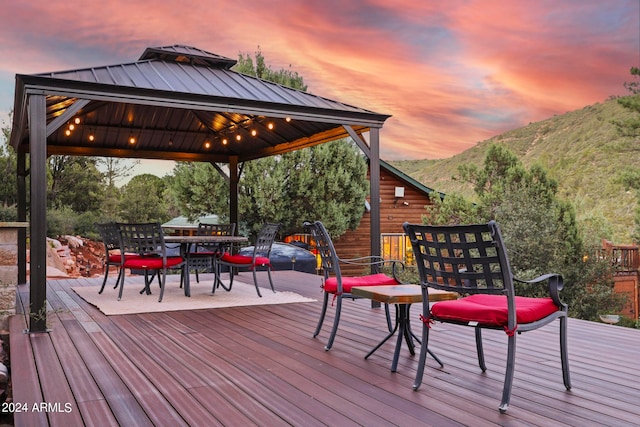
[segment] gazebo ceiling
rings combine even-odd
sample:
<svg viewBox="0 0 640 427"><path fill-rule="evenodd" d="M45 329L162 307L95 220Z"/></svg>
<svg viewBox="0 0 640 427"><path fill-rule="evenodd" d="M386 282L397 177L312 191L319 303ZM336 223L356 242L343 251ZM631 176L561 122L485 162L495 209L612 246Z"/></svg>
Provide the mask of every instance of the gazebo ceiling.
<svg viewBox="0 0 640 427"><path fill-rule="evenodd" d="M227 162L233 157L240 162L290 151L348 136L365 132L373 127L380 128L389 116L380 114L289 88L229 70L237 61L194 48L177 46L147 48L138 61L122 64L31 75L17 75L13 127L11 143L18 150L29 152L29 129L27 117L28 94L41 93L46 96L47 154L53 154Z"/></svg>

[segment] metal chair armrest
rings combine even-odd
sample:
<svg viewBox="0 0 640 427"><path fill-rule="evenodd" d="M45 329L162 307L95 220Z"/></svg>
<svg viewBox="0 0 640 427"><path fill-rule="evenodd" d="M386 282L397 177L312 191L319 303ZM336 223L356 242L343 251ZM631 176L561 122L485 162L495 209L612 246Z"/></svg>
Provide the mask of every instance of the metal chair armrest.
<svg viewBox="0 0 640 427"><path fill-rule="evenodd" d="M522 280L514 277L514 281L516 282L533 285L542 283L547 282L547 286L549 295L558 307L563 307L566 305L560 300L559 291L563 289L563 279L560 274L552 273L542 275L530 280Z"/></svg>

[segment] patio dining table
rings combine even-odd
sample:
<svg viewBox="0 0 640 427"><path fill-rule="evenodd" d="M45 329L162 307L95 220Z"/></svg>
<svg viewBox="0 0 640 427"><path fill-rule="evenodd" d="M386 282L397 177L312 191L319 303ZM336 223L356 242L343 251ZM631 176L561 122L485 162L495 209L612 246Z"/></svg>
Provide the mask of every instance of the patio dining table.
<svg viewBox="0 0 640 427"><path fill-rule="evenodd" d="M165 243L176 243L180 244L180 254L185 260L187 267L183 271L184 277L184 288L185 296L190 297L190 276L188 267L192 245L202 244L206 245L219 244L221 245L230 244L244 243L248 241L248 237L240 236L206 235L176 236L171 235L164 237ZM215 280L218 282L219 278L216 270L216 276ZM221 251L219 255L223 255Z"/></svg>
<svg viewBox="0 0 640 427"><path fill-rule="evenodd" d="M414 338L419 341L411 331L409 314L409 310L412 303L417 303L422 302L422 293L420 285L408 284L402 284L398 285L352 287L352 295L370 299L378 302L396 305L396 321L394 329L378 344L365 356L365 360L370 356L397 332L398 335L391 368L391 372L396 372L401 347L403 339L405 340L409 349L411 356L415 354ZM429 302L457 299L458 293L429 288ZM443 364L438 357L428 350L429 354L443 367Z"/></svg>

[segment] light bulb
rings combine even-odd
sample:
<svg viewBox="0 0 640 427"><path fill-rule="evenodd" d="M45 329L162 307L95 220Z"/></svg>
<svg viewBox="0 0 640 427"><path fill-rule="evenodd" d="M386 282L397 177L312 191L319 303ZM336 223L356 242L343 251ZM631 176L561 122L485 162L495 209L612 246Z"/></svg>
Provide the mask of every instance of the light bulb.
<svg viewBox="0 0 640 427"><path fill-rule="evenodd" d="M75 129L75 125L74 124L70 124L68 128L71 132L72 131Z"/></svg>
<svg viewBox="0 0 640 427"><path fill-rule="evenodd" d="M80 124L80 118L78 117L77 116L74 120L75 124Z"/></svg>
<svg viewBox="0 0 640 427"><path fill-rule="evenodd" d="M257 137L257 131L254 129L251 130L251 135L255 137L256 135Z"/></svg>
<svg viewBox="0 0 640 427"><path fill-rule="evenodd" d="M242 137L241 135L236 135L235 139L238 141L241 141Z"/></svg>
<svg viewBox="0 0 640 427"><path fill-rule="evenodd" d="M93 134L90 134L88 138L90 142L93 142L95 138Z"/></svg>
<svg viewBox="0 0 640 427"><path fill-rule="evenodd" d="M71 134L71 130L67 129L65 132L66 137L67 136L70 136Z"/></svg>
<svg viewBox="0 0 640 427"><path fill-rule="evenodd" d="M267 124L267 126L269 130L273 130L274 128L274 124L270 122L270 123Z"/></svg>
<svg viewBox="0 0 640 427"><path fill-rule="evenodd" d="M135 137L130 137L129 139L129 143L133 145L134 143L135 145L136 141Z"/></svg>
<svg viewBox="0 0 640 427"><path fill-rule="evenodd" d="M225 137L222 141L223 146L224 145L227 145L228 143L228 141Z"/></svg>

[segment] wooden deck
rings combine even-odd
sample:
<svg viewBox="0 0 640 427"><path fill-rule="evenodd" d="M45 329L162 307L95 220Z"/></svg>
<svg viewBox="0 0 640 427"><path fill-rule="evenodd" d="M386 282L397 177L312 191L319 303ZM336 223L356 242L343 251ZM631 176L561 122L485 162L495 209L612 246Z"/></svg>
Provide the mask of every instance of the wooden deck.
<svg viewBox="0 0 640 427"><path fill-rule="evenodd" d="M14 414L16 426L146 426L210 426L347 425L518 426L631 426L640 424L640 331L570 318L569 327L569 351L573 388L569 393L563 387L559 360L557 324L520 335L511 406L505 415L497 410L501 395L506 349L504 332L486 331L485 338L488 372L483 375L477 365L472 328L438 324L431 329L432 349L445 363L444 369L428 358L423 386L416 392L411 389L418 359L403 348L396 374L389 371L395 342L388 342L367 360L362 357L386 334L383 310L371 308L369 300L345 301L340 330L332 350L323 351L330 322L317 339L311 338L321 307L319 277L288 271L273 274L278 290L290 290L318 299L316 303L306 303L116 316L107 317L75 295L70 286L99 286L100 279L48 281L49 333L26 334L23 314L11 318L11 357L14 403L28 411ZM18 290L23 301L29 301L25 285Z"/></svg>

